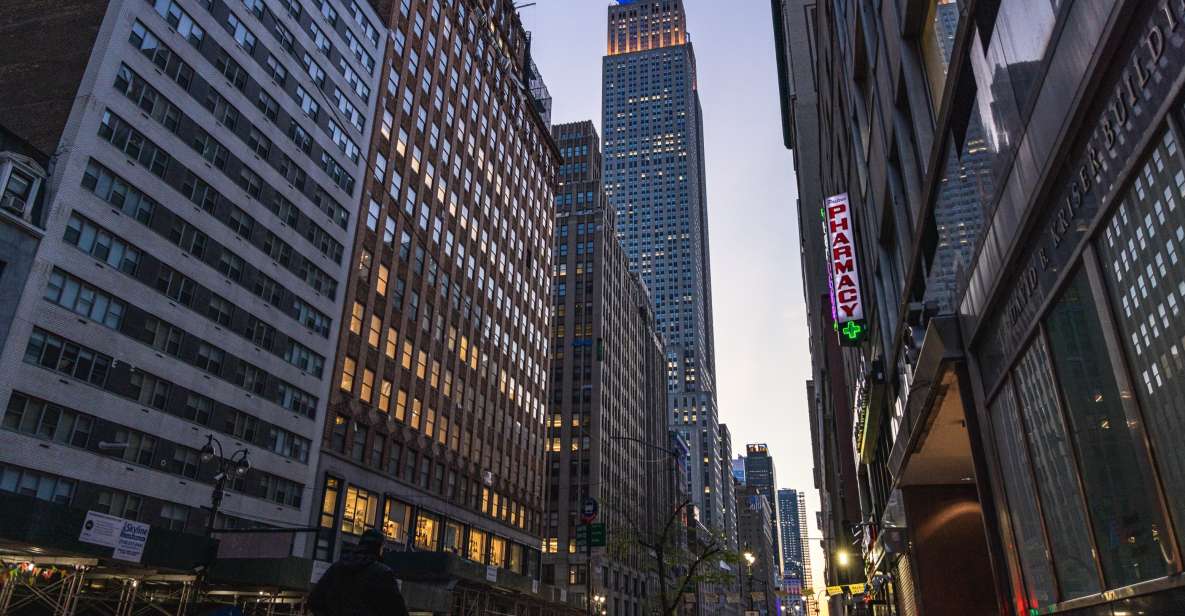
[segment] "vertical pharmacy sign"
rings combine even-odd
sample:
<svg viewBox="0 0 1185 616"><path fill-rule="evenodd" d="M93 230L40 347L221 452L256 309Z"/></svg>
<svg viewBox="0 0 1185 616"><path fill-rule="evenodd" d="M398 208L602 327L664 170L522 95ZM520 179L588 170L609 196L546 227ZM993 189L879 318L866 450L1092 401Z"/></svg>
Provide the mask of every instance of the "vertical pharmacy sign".
<svg viewBox="0 0 1185 616"><path fill-rule="evenodd" d="M847 193L826 198L825 217L827 230L829 271L831 278L835 323L841 344L855 345L864 339L866 330L865 315L856 255L856 246L851 207Z"/></svg>

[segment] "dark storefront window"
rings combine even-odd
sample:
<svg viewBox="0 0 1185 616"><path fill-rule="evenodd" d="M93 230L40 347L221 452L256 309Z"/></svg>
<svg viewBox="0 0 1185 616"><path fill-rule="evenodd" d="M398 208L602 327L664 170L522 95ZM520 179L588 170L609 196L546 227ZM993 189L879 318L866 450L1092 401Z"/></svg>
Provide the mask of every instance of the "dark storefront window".
<svg viewBox="0 0 1185 616"><path fill-rule="evenodd" d="M1067 433L1056 399L1056 391L1047 350L1039 337L1022 356L1015 374L1018 396L1022 409L1024 426L1056 570L1061 597L1068 599L1094 594L1101 590L1091 544L1081 493L1076 480L1077 472Z"/></svg>
<svg viewBox="0 0 1185 616"><path fill-rule="evenodd" d="M1170 571L1171 548L1164 544L1166 526L1155 498L1155 490L1134 433L1126 415L1103 336L1102 326L1085 274L1080 270L1061 295L1046 321L1055 371L1058 377L1073 442L1079 454L1083 481L1100 559L1108 587L1119 587L1167 575Z"/></svg>
<svg viewBox="0 0 1185 616"><path fill-rule="evenodd" d="M1037 494L1030 471L1030 465L1024 441L1024 431L1010 384L1006 384L991 407L992 425L997 446L1014 539L1027 589L1025 597L1026 608L1042 608L1056 602L1056 589L1048 551L1043 534L1041 516L1037 504Z"/></svg>
<svg viewBox="0 0 1185 616"><path fill-rule="evenodd" d="M1157 458L1168 501L1178 528L1185 528L1185 457L1180 452L1180 440L1185 431L1185 317L1181 314L1185 306L1185 190L1185 175L1177 143L1171 132L1166 132L1143 165L1096 241L1102 269L1121 337L1131 368L1131 377Z"/></svg>

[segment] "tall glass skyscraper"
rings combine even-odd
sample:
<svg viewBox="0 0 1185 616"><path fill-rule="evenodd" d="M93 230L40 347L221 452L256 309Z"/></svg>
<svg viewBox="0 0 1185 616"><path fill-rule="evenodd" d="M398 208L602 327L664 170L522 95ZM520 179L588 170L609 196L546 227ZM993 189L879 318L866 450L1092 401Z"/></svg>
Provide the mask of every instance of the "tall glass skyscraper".
<svg viewBox="0 0 1185 616"><path fill-rule="evenodd" d="M724 494L719 450L720 435L714 388L714 358L702 119L696 80L695 58L681 0L621 0L608 11L607 54L603 61L603 120L604 144L603 175L606 199L617 211L617 233L629 257L631 270L638 271L652 295L659 327L667 340L669 402L673 427L684 434L691 448L689 486L705 526L721 526Z"/></svg>
<svg viewBox="0 0 1185 616"><path fill-rule="evenodd" d="M780 545L783 564L782 574L785 580L784 585L789 595L790 602L801 602L805 608L811 594L805 590L812 588L813 584L807 535L805 492L791 489L778 489L777 493L779 526L780 530ZM804 609L802 613L810 613Z"/></svg>

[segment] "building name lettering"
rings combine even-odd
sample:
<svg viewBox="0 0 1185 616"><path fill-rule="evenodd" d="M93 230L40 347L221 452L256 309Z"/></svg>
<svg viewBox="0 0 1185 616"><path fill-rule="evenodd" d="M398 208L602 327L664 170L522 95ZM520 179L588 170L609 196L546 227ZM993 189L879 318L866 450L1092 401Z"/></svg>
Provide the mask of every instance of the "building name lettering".
<svg viewBox="0 0 1185 616"><path fill-rule="evenodd" d="M1150 98L1149 85L1166 51L1166 34L1178 30L1185 15L1185 0L1163 0L1133 51L1097 122L1074 173L1063 190L1049 221L1045 239L1029 259L1029 263L1018 278L1004 312L1006 327L999 333L1009 335L1019 334L1025 321L1032 298L1041 288L1042 275L1049 270L1051 263L1050 255L1060 248L1072 230L1084 230L1080 221L1083 205L1094 190L1109 180L1104 175L1118 171L1106 162L1118 159L1114 151L1123 142L1122 135L1129 130L1136 115L1132 111L1141 100ZM1147 122L1146 112L1139 116Z"/></svg>

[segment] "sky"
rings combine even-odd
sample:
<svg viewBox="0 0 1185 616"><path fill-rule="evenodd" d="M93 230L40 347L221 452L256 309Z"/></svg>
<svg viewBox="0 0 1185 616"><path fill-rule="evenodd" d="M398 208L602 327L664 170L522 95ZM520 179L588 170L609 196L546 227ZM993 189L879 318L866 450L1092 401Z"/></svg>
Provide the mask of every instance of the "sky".
<svg viewBox="0 0 1185 616"><path fill-rule="evenodd" d="M745 443L767 443L775 460L778 487L806 490L811 557L816 573L822 560L813 513L818 510L818 493L814 488L805 381L811 377L795 210L797 192L791 152L783 145L770 3L766 0L684 0L688 26L697 60L699 90L704 120L719 416L732 432L734 453L744 453ZM608 0L539 0L520 11L526 28L533 32L532 55L553 97L553 123L591 120L601 129L601 68L604 51Z"/></svg>

